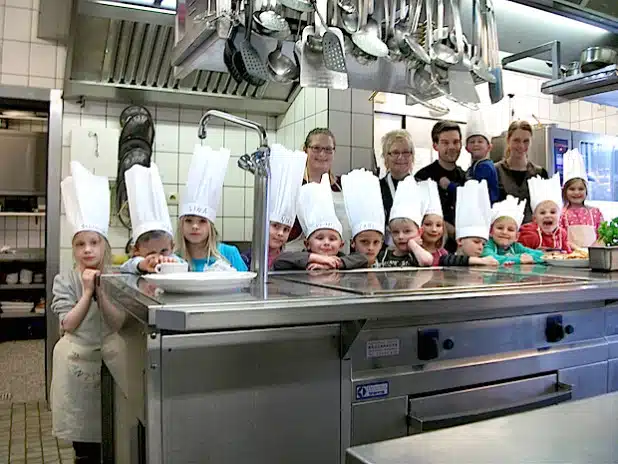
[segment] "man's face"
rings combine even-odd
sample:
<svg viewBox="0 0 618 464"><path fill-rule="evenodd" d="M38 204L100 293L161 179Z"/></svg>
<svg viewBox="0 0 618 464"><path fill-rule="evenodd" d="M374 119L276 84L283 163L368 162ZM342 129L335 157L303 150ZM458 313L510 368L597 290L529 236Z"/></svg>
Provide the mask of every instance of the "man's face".
<svg viewBox="0 0 618 464"><path fill-rule="evenodd" d="M440 160L446 163L454 164L459 157L461 149L461 137L458 131L454 130L449 130L439 134L438 142L433 144L433 148L437 151Z"/></svg>

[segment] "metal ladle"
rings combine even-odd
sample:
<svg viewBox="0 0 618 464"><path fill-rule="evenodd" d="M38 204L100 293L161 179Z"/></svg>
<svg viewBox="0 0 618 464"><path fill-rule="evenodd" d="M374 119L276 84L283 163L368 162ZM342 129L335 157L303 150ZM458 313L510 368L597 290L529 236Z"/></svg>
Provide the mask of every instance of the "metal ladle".
<svg viewBox="0 0 618 464"><path fill-rule="evenodd" d="M389 52L388 46L379 38L380 34L380 28L377 22L368 16L369 5L369 1L366 1L361 21L365 25L360 28L360 30L352 35L352 40L354 44L364 52L375 57L384 57L388 56Z"/></svg>
<svg viewBox="0 0 618 464"><path fill-rule="evenodd" d="M279 40L275 49L269 53L267 63L272 75L273 80L277 82L284 83L296 80L299 76L299 70L294 61L290 58L282 53L283 40Z"/></svg>
<svg viewBox="0 0 618 464"><path fill-rule="evenodd" d="M402 26L395 26L395 37L397 37L399 41L399 48L404 55L408 56L413 55L413 58L427 64L431 64L431 59L429 55L419 42L415 39L414 34L417 30L419 25L422 7L422 0L416 0L413 16L409 29L405 30Z"/></svg>

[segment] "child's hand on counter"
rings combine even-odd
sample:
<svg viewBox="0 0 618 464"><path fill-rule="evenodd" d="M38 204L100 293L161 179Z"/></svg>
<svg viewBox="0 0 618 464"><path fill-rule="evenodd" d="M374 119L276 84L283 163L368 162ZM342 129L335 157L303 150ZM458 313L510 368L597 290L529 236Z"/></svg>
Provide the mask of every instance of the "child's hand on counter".
<svg viewBox="0 0 618 464"><path fill-rule="evenodd" d="M170 262L168 261L161 261L161 258L166 258L157 254L153 254L147 256L142 260L138 263L138 270L143 273L155 273L157 264L161 262Z"/></svg>
<svg viewBox="0 0 618 464"><path fill-rule="evenodd" d="M315 253L311 253L309 260L309 264L306 268L312 270L308 267L313 264L323 266L325 266L317 269L337 269L342 267L343 263L341 259L335 256L328 256L320 255Z"/></svg>
<svg viewBox="0 0 618 464"><path fill-rule="evenodd" d="M535 262L533 257L525 253L520 256L520 263L523 264L534 264Z"/></svg>
<svg viewBox="0 0 618 464"><path fill-rule="evenodd" d="M494 258L490 256L479 258L481 257L470 257L470 261L468 262L472 265L489 266L495 267L499 266L499 262Z"/></svg>

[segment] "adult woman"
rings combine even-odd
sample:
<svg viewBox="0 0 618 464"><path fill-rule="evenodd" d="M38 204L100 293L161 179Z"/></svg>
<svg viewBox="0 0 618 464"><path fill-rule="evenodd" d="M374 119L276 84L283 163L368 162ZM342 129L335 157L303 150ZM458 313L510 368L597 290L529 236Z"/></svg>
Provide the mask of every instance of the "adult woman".
<svg viewBox="0 0 618 464"><path fill-rule="evenodd" d="M532 126L526 121L513 121L509 127L507 133L507 146L504 159L495 165L498 176L501 200L505 199L507 195L511 195L522 200L526 200L526 205L523 223L529 223L532 219L532 212L530 206L530 196L528 188L528 179L538 176L547 179L548 175L546 169L531 162L528 158L528 152L533 133Z"/></svg>
<svg viewBox="0 0 618 464"><path fill-rule="evenodd" d="M337 215L341 221L341 216L346 217L341 190L340 177L336 177L332 174L331 169L336 147L335 135L328 128L314 128L307 135L302 149L307 153L307 163L303 180L303 184L310 182L320 182L323 174L328 173L331 180L331 189L333 193L333 198ZM291 251L297 248L302 248L302 229L297 218L289 235L288 244L285 249Z"/></svg>
<svg viewBox="0 0 618 464"><path fill-rule="evenodd" d="M384 135L381 140L382 148L382 155L387 173L385 177L380 180L380 184L386 220L387 224L389 220L389 216L398 182L406 177L411 173L414 161L414 146L410 134L405 130L398 129L389 132Z"/></svg>

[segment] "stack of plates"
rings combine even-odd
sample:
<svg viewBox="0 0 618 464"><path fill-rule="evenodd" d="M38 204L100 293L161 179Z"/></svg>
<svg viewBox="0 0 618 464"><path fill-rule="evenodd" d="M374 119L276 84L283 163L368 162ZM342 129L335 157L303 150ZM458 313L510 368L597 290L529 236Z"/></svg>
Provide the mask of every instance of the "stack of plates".
<svg viewBox="0 0 618 464"><path fill-rule="evenodd" d="M34 303L29 302L0 301L0 308L4 314L17 313L29 312L34 308Z"/></svg>

